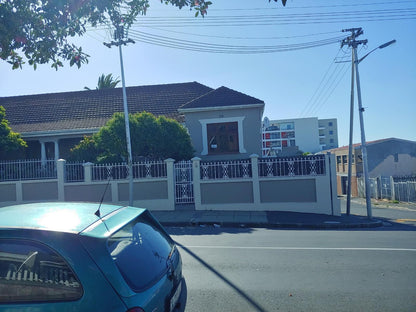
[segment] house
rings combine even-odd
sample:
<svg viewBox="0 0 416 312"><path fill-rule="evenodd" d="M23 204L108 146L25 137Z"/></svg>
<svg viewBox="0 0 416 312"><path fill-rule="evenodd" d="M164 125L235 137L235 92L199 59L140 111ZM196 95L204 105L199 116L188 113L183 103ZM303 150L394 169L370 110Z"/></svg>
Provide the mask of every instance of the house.
<svg viewBox="0 0 416 312"><path fill-rule="evenodd" d="M252 154L261 155L261 120L264 109L264 102L258 99L230 89L225 87L221 87L187 103L178 109L179 112L184 114L186 126L189 130L193 144L199 156L203 159L208 159L219 158L224 159L247 158Z"/></svg>
<svg viewBox="0 0 416 312"><path fill-rule="evenodd" d="M382 176L416 176L416 142L394 138L388 138L374 141L367 142L367 158L369 177L374 178ZM328 150L335 155L336 161L337 183L338 195L342 195L347 193L348 168L348 161L349 146L342 147ZM361 149L361 144L354 144L352 153L351 188L351 192L352 196L358 196L357 181L357 177L363 176L363 167Z"/></svg>
<svg viewBox="0 0 416 312"><path fill-rule="evenodd" d="M202 158L211 157L218 157L224 154L229 157L241 158L254 153L261 154L260 137L261 120L265 102L239 92L223 87L213 89L197 82L128 87L126 89L129 114L146 111L158 116L162 115L175 119L188 127L197 156ZM6 109L6 117L12 130L21 134L23 139L28 143L26 158L39 159L53 159L66 158L71 148L77 144L84 137L97 132L112 116L116 112L123 112L122 88L94 90L8 97L0 97L0 105Z"/></svg>
<svg viewBox="0 0 416 312"><path fill-rule="evenodd" d="M283 156L292 155L296 153L305 152L316 153L320 151L338 147L338 142L337 119L319 119L315 117L277 120L270 120L265 116L262 126L262 156L265 157Z"/></svg>

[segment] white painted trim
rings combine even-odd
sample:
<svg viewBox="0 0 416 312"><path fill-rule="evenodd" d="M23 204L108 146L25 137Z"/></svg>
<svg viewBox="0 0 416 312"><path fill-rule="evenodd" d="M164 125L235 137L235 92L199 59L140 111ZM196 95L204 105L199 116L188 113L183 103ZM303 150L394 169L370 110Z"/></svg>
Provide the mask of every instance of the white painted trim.
<svg viewBox="0 0 416 312"><path fill-rule="evenodd" d="M84 135L93 134L99 131L100 130L99 126L98 128L94 128L72 129L58 130L44 131L22 132L20 133L23 138L34 138L47 137L56 136L61 138L66 136L69 138L73 137L75 135Z"/></svg>
<svg viewBox="0 0 416 312"><path fill-rule="evenodd" d="M208 111L213 112L211 111L229 110L234 109L238 110L250 108L257 108L259 107L264 108L265 104L263 103L258 103L260 104L255 104L235 105L224 106L216 107L218 106L213 107L209 107L191 108L180 108L179 107L178 112L183 113L188 113L197 112Z"/></svg>
<svg viewBox="0 0 416 312"><path fill-rule="evenodd" d="M201 155L208 155L208 147L207 128L207 124L218 123L238 122L238 131L239 149L239 153L246 153L246 150L244 146L243 120L245 119L245 115L240 117L217 118L207 119L203 119L199 120L202 126L202 139L203 149L201 153Z"/></svg>

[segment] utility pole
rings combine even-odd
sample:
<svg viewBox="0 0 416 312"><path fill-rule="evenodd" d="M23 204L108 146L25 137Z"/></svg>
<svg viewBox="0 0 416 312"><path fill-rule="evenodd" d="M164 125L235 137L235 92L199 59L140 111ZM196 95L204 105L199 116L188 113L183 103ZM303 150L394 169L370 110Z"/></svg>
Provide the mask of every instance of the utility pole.
<svg viewBox="0 0 416 312"><path fill-rule="evenodd" d="M367 44L368 40L356 40L357 37L364 33L361 27L341 30L344 32L351 32L351 35L342 41L341 46L347 45L352 48L352 70L351 93L350 122L349 154L348 159L348 177L347 200L347 215L351 214L350 213L351 187L352 149L353 119L353 110L354 92L353 88L354 82L354 71L355 73L357 88L358 105L360 125L361 135L361 145L363 169L365 184L365 195L366 199L367 215L370 220L372 217L370 184L368 170L367 152L363 116L364 108L362 107L361 92L358 68L358 64L359 62L357 54L357 46L361 44Z"/></svg>
<svg viewBox="0 0 416 312"><path fill-rule="evenodd" d="M130 134L129 117L127 101L125 82L124 70L122 52L122 45L126 45L128 43L134 43L133 39L128 39L124 40L124 26L121 24L115 24L116 29L114 33L114 40L110 43L105 43L103 44L109 48L113 46L118 46L119 48L120 62L122 82L123 103L125 122L125 129L128 155L127 160L128 167L129 185L129 206L133 206L133 175L132 156L131 139Z"/></svg>

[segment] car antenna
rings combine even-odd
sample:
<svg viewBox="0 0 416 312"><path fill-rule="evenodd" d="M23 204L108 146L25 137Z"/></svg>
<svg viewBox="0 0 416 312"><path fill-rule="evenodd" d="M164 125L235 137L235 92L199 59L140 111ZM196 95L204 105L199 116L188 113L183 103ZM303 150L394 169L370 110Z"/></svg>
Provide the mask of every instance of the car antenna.
<svg viewBox="0 0 416 312"><path fill-rule="evenodd" d="M110 183L111 177L111 175L109 175L108 181L106 185L106 186L101 198L98 209L97 210L94 214L103 222L108 232L110 232L106 224L102 218L101 219L101 214L100 209L104 199L104 197L107 191L108 187Z"/></svg>

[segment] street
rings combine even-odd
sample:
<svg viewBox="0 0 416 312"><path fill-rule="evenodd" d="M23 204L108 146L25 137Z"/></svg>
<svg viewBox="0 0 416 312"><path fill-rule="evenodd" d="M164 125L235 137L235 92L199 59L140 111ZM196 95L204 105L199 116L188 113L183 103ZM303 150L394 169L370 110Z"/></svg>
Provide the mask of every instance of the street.
<svg viewBox="0 0 416 312"><path fill-rule="evenodd" d="M167 229L179 245L183 260L183 270L187 282L188 298L186 311L395 311L416 311L416 229L412 221L394 223L400 219L415 220L416 210L399 210L391 208L374 209L373 216L391 215L385 219L385 226L373 229L351 230L301 230L232 228L196 227ZM352 213L357 213L356 204ZM392 217L396 212L397 218Z"/></svg>

